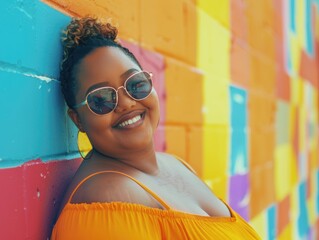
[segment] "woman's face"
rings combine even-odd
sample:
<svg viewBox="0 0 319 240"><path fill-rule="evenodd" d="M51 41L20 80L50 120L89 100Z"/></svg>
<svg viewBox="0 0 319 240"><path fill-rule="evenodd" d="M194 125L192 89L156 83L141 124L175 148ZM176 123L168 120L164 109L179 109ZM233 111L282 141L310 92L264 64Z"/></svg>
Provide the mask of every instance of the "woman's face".
<svg viewBox="0 0 319 240"><path fill-rule="evenodd" d="M78 108L76 112L73 110L69 110L69 115L81 131L86 132L94 148L104 154L115 158L129 152L142 151L149 147L153 147L153 135L159 121L159 104L157 95L154 88L150 94L145 100L137 101L128 96L124 89L120 88L118 91L118 104L113 112L103 115L97 115L91 112L86 105ZM119 49L114 47L101 47L96 49L85 57L76 68L76 78L78 82L78 91L76 95L76 103L84 101L88 92L100 87L109 86L116 89L123 85L126 79L132 74L141 70L135 62L133 61ZM134 118L138 119L140 115L142 117L137 122L127 125L122 123Z"/></svg>

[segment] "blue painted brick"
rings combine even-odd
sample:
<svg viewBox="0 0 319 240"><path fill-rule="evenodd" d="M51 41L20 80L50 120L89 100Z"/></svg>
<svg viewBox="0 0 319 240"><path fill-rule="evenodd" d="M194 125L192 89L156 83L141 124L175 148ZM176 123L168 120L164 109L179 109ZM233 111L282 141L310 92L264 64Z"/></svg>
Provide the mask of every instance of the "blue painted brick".
<svg viewBox="0 0 319 240"><path fill-rule="evenodd" d="M231 176L235 175L236 174L244 174L248 172L248 145L247 134L245 130L232 129L231 131L230 158L230 172Z"/></svg>
<svg viewBox="0 0 319 240"><path fill-rule="evenodd" d="M310 0L305 0L305 26L306 32L305 30L306 38L306 51L310 56L314 56L314 39L313 26L312 21L314 16L312 14L312 1Z"/></svg>
<svg viewBox="0 0 319 240"><path fill-rule="evenodd" d="M247 124L247 93L245 89L239 88L235 86L230 86L229 90L230 92L230 113L231 127L234 128L239 128L243 129L246 128Z"/></svg>
<svg viewBox="0 0 319 240"><path fill-rule="evenodd" d="M277 213L277 209L275 205L271 205L267 210L267 222L268 230L267 228L268 236L268 240L274 240L276 239L277 231L277 216L276 218Z"/></svg>
<svg viewBox="0 0 319 240"><path fill-rule="evenodd" d="M298 192L299 194L299 214L297 222L298 222L298 233L300 238L302 238L306 237L309 233L310 228L309 223L309 217L307 205L307 185L306 181L304 181L299 184Z"/></svg>

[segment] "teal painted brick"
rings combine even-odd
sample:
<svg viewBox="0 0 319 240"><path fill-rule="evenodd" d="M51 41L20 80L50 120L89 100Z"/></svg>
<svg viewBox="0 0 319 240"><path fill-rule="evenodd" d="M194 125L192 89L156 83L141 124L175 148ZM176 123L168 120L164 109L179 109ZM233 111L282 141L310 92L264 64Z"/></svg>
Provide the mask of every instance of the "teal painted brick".
<svg viewBox="0 0 319 240"><path fill-rule="evenodd" d="M45 160L50 159L64 158L69 154L76 154L77 150L76 141L76 130L74 126L70 121L65 111L65 106L60 89L60 83L56 81L45 82L36 78L17 73L0 71L1 84L0 93L1 110L0 127L1 131L0 146L0 167L16 166L29 160L40 158Z"/></svg>
<svg viewBox="0 0 319 240"><path fill-rule="evenodd" d="M26 68L36 72L40 75L45 75L54 78L58 78L59 66L62 50L60 42L60 33L70 20L69 16L66 16L42 2L38 1L24 0L5 0L1 2L1 12L0 16L1 28L0 62L4 63L8 63L18 68Z"/></svg>

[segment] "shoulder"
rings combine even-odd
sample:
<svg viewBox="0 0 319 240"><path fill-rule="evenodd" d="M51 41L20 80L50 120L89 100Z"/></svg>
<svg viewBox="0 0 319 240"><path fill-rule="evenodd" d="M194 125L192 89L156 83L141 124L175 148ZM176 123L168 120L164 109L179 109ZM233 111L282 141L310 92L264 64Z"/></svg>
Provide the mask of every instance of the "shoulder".
<svg viewBox="0 0 319 240"><path fill-rule="evenodd" d="M145 205L151 207L156 207L157 203L147 191L143 189L140 185L130 178L121 173L109 172L103 172L90 177L86 181L81 184L75 192L71 200L71 203L81 203L104 202L122 202L135 203Z"/></svg>

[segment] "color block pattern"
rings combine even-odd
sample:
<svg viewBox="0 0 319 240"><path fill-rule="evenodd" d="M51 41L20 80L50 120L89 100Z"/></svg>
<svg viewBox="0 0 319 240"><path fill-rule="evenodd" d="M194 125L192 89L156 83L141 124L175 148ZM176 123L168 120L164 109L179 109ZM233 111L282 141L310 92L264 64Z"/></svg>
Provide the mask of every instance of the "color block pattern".
<svg viewBox="0 0 319 240"><path fill-rule="evenodd" d="M89 14L111 19L119 28L119 40L136 55L144 69L154 73L154 85L160 99L161 117L155 137L155 146L158 151L165 151L184 158L215 193L219 197L224 199L256 229L263 239L319 239L319 65L319 0L238 1L180 0L171 1L153 0L116 0L42 0L5 0L0 3L2 11L1 18L3 35L0 41L0 105L3 113L0 119L2 137L0 141L0 185L2 189L0 227L0 239L48 239L64 190L81 161L77 146L78 136L77 130L67 116L58 79L61 55L60 32L73 16L84 16ZM79 146L87 151L90 146L81 135Z"/></svg>

